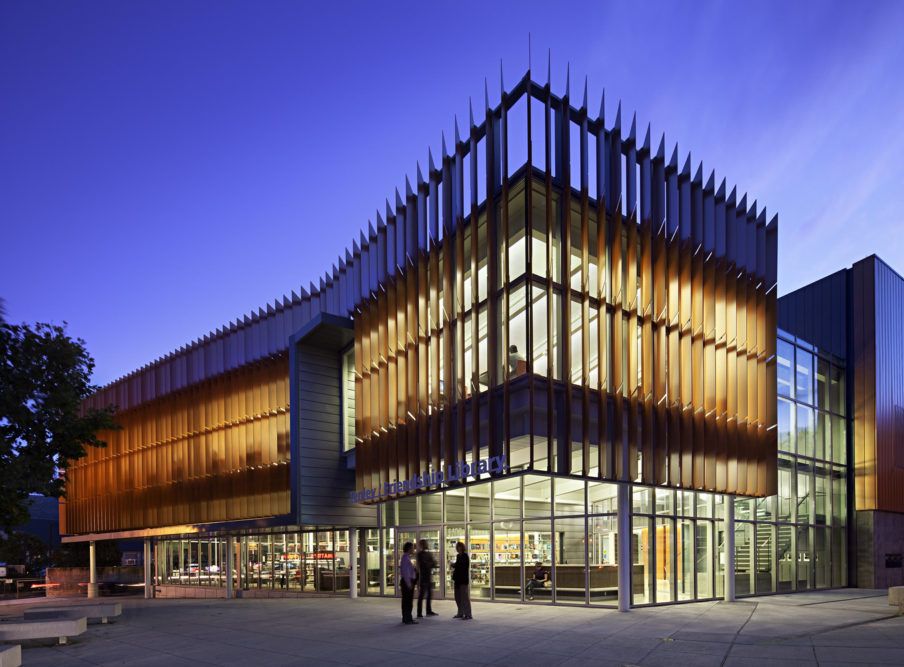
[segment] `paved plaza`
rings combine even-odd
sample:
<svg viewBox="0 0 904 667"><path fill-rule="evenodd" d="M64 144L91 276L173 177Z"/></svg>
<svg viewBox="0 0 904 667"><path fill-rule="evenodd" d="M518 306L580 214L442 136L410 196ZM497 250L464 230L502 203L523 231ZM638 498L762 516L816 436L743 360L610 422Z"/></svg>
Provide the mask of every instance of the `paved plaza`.
<svg viewBox="0 0 904 667"><path fill-rule="evenodd" d="M233 599L161 599L115 598L123 605L123 614L106 625L92 623L85 634L70 639L69 645L55 646L47 642L29 642L23 646L23 665L50 667L92 665L397 665L418 663L426 665L494 664L499 665L717 665L735 666L759 664L782 665L904 664L904 617L887 604L886 591L848 589L746 599L735 603L707 602L635 609L625 614L606 609L528 604L474 603L474 621L454 620L454 602L441 600L434 606L440 615L411 626L401 625L399 600L379 598ZM2 603L0 617L14 617L29 607L62 603L57 599ZM84 598L71 598L68 603L85 603Z"/></svg>

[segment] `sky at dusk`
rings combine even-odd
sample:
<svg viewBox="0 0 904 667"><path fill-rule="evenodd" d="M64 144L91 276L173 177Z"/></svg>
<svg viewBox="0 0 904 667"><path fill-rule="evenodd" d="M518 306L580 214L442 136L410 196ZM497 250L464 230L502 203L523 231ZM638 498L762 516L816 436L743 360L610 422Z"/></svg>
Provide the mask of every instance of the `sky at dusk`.
<svg viewBox="0 0 904 667"><path fill-rule="evenodd" d="M493 107L499 102L500 59L507 91L525 74L531 58L533 79L545 83L550 51L553 91L561 96L570 62L573 97L589 77L590 108L596 112L605 86L607 128L621 99L626 127L636 110L639 135L650 122L655 143L664 131L668 149L716 174L779 217L779 295L875 253L904 273L904 2L465 2L445 3L335 2L6 0L0 4L0 291L9 321L67 321L71 335L83 338L96 362L94 383L105 384L321 276L406 180L454 132L453 115L467 121L469 95L481 111L486 77Z"/></svg>

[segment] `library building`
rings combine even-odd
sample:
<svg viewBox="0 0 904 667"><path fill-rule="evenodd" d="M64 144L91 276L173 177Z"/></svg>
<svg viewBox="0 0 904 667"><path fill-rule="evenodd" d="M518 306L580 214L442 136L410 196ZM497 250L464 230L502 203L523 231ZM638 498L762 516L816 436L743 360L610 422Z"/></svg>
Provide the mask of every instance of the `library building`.
<svg viewBox="0 0 904 667"><path fill-rule="evenodd" d="M488 601L620 608L852 586L874 588L904 584L904 279L874 255L778 299L777 292L778 219L730 186L630 123L589 111L587 96L557 95L527 73L498 103L471 114L469 126L425 166L363 230L321 278L97 390L85 406L117 405L120 430L100 434L107 445L70 464L59 520L67 542L143 539L147 597L396 596L402 544L425 540L435 555L434 598L451 598L455 544L462 541L471 558L471 598ZM526 589L538 564L550 576Z"/></svg>

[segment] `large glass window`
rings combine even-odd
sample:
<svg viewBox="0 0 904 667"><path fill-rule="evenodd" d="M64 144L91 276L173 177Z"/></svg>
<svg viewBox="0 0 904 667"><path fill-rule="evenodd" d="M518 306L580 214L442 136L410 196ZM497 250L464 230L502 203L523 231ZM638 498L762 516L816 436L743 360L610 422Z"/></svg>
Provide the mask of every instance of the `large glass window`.
<svg viewBox="0 0 904 667"><path fill-rule="evenodd" d="M777 404L778 450L790 453L795 453L795 444L796 440L795 423L796 410L792 402L779 398Z"/></svg>
<svg viewBox="0 0 904 667"><path fill-rule="evenodd" d="M697 581L697 595L699 599L713 598L713 575L714 545L713 522L708 520L696 520L696 549L695 562Z"/></svg>
<svg viewBox="0 0 904 667"><path fill-rule="evenodd" d="M551 229L551 239L547 232L547 200L544 188L534 184L532 196L532 269L534 274L543 277L551 276L554 281L558 282L562 279L560 270L561 262L560 239L559 226L559 195L553 192L549 215L549 222ZM547 261L552 271L547 273Z"/></svg>
<svg viewBox="0 0 904 667"><path fill-rule="evenodd" d="M780 524L777 528L777 551L778 563L777 592L788 592L794 590L796 573L795 540L795 526Z"/></svg>
<svg viewBox="0 0 904 667"><path fill-rule="evenodd" d="M580 385L583 381L583 373L584 369L583 358L583 337L582 314L582 305L580 301L576 299L571 299L570 328L570 341L571 349L570 372L569 374L571 383Z"/></svg>
<svg viewBox="0 0 904 667"><path fill-rule="evenodd" d="M606 513L615 513L617 510L617 484L610 483L588 482L588 505L589 513L593 514Z"/></svg>
<svg viewBox="0 0 904 667"><path fill-rule="evenodd" d="M813 355L799 348L796 351L796 388L795 397L798 401L805 402L809 404L813 404Z"/></svg>
<svg viewBox="0 0 904 667"><path fill-rule="evenodd" d="M494 525L494 594L496 599L521 599L522 543L520 525L520 521L505 521Z"/></svg>
<svg viewBox="0 0 904 667"><path fill-rule="evenodd" d="M656 527L655 540L655 568L656 602L668 602L674 599L673 593L675 565L675 549L674 545L675 533L675 519L657 517L655 523Z"/></svg>
<svg viewBox="0 0 904 667"><path fill-rule="evenodd" d="M814 467L813 486L813 523L824 525L830 520L829 514L831 497L831 481L829 471L819 464Z"/></svg>
<svg viewBox="0 0 904 667"><path fill-rule="evenodd" d="M524 517L542 517L551 515L551 483L550 478L534 476L527 476L524 480Z"/></svg>
<svg viewBox="0 0 904 667"><path fill-rule="evenodd" d="M443 494L439 493L420 495L421 511L420 525L430 525L437 524L442 522L442 506Z"/></svg>
<svg viewBox="0 0 904 667"><path fill-rule="evenodd" d="M811 533L811 528L807 526L799 526L797 529L797 590L805 590L813 588L813 555L810 535Z"/></svg>
<svg viewBox="0 0 904 667"><path fill-rule="evenodd" d="M830 557L829 529L824 527L815 527L813 530L813 547L812 552L814 560L813 566L814 586L817 588L824 588L831 585L831 572L829 566Z"/></svg>
<svg viewBox="0 0 904 667"><path fill-rule="evenodd" d="M385 578L383 582L384 586L384 593L390 595L394 595L397 583L395 575L395 532L394 528L388 528L383 531L384 533L382 557L383 565L383 571Z"/></svg>
<svg viewBox="0 0 904 667"><path fill-rule="evenodd" d="M750 523L737 522L735 526L735 576L736 594L741 595L747 595L755 592L755 581L754 572L755 564L754 525Z"/></svg>
<svg viewBox="0 0 904 667"><path fill-rule="evenodd" d="M845 468L835 467L832 471L832 524L835 526L842 526L846 525L847 510L847 481L845 477Z"/></svg>
<svg viewBox="0 0 904 667"><path fill-rule="evenodd" d="M845 414L845 399L844 376L844 369L833 365L830 370L830 409L834 412L840 414Z"/></svg>
<svg viewBox="0 0 904 667"><path fill-rule="evenodd" d="M488 521L490 518L490 484L471 485L468 489L468 501L469 521Z"/></svg>
<svg viewBox="0 0 904 667"><path fill-rule="evenodd" d="M491 557L490 524L485 524L470 525L468 532L469 538L469 553L471 560L471 593L474 598L490 597L490 577Z"/></svg>
<svg viewBox="0 0 904 667"><path fill-rule="evenodd" d="M398 515L398 525L403 526L416 526L419 522L417 512L417 497L403 497L396 502Z"/></svg>
<svg viewBox="0 0 904 667"><path fill-rule="evenodd" d="M379 529L367 529L365 533L363 573L364 573L366 584L366 592L371 595L378 595L380 592L380 571Z"/></svg>
<svg viewBox="0 0 904 667"><path fill-rule="evenodd" d="M582 230L580 210L573 199L570 214L570 224L571 246L569 255L570 259L569 263L570 285L571 289L580 291L582 286L581 284L582 274Z"/></svg>
<svg viewBox="0 0 904 667"><path fill-rule="evenodd" d="M524 521L524 570L523 575L525 583L530 579L535 568L535 564L539 562L544 567L551 572L551 583L547 583L544 587L534 587L534 593L535 600L552 600L552 588L558 585L555 574L552 570L553 560L553 544L551 526L550 521Z"/></svg>
<svg viewBox="0 0 904 667"><path fill-rule="evenodd" d="M811 523L813 519L812 510L812 470L810 466L799 462L797 466L797 521L800 523Z"/></svg>
<svg viewBox="0 0 904 667"><path fill-rule="evenodd" d="M509 236L508 247L509 277L512 281L526 272L526 233L524 181L522 179L509 196L509 211L508 224ZM504 279L500 271L500 281Z"/></svg>
<svg viewBox="0 0 904 667"><path fill-rule="evenodd" d="M521 519L521 477L514 477L493 482L493 515L495 520L506 519Z"/></svg>
<svg viewBox="0 0 904 667"><path fill-rule="evenodd" d="M581 515L585 514L584 495L584 489L585 483L580 480L560 478L555 480L555 491L556 495L555 506L555 515Z"/></svg>
<svg viewBox="0 0 904 667"><path fill-rule="evenodd" d="M775 527L769 524L756 524L755 575L756 594L775 592L775 543L774 539Z"/></svg>
<svg viewBox="0 0 904 667"><path fill-rule="evenodd" d="M780 396L785 396L790 398L794 398L794 345L778 338L777 343L777 391Z"/></svg>
<svg viewBox="0 0 904 667"><path fill-rule="evenodd" d="M695 536L694 531L694 522L689 519L677 519L676 550L677 600L689 600L694 599Z"/></svg>
<svg viewBox="0 0 904 667"><path fill-rule="evenodd" d="M847 586L847 553L846 530L843 528L834 528L831 533L832 545L831 551L832 567L832 586Z"/></svg>
<svg viewBox="0 0 904 667"><path fill-rule="evenodd" d="M535 374L546 376L552 373L554 378L561 379L561 370L558 365L558 356L559 304L562 296L554 292L551 305L545 288L536 286L532 289L532 325L533 347L532 352L533 370ZM552 321L552 348L550 354L548 324Z"/></svg>
<svg viewBox="0 0 904 667"><path fill-rule="evenodd" d="M342 360L343 386L342 394L343 430L343 451L347 451L355 447L355 370L354 347L343 354Z"/></svg>
<svg viewBox="0 0 904 667"><path fill-rule="evenodd" d="M815 377L816 399L815 403L818 408L825 410L830 409L830 399L829 395L830 377L830 364L825 358L816 357Z"/></svg>
<svg viewBox="0 0 904 667"><path fill-rule="evenodd" d="M829 414L818 410L816 412L816 421L814 433L814 457L818 459L830 459L831 447L830 437L831 431Z"/></svg>
<svg viewBox="0 0 904 667"><path fill-rule="evenodd" d="M799 405L797 407L796 425L797 439L797 454L801 456L813 457L814 453L813 445L814 441L814 424L813 409Z"/></svg>
<svg viewBox="0 0 904 667"><path fill-rule="evenodd" d="M778 493L777 500L778 508L777 517L779 521L790 522L794 520L794 508L796 504L796 496L793 485L792 462L788 458L780 457L778 461Z"/></svg>
<svg viewBox="0 0 904 667"><path fill-rule="evenodd" d="M445 522L461 522L465 521L465 488L458 488L445 491Z"/></svg>
<svg viewBox="0 0 904 667"><path fill-rule="evenodd" d="M556 559L554 577L555 600L559 602L567 602L584 603L586 599L587 577L585 546L585 521L583 517L561 518L555 520L555 537L554 554Z"/></svg>
<svg viewBox="0 0 904 667"><path fill-rule="evenodd" d="M617 517L609 515L602 516L590 516L587 520L589 540L589 599L591 603L617 602L618 585L617 544Z"/></svg>
<svg viewBox="0 0 904 667"><path fill-rule="evenodd" d="M526 288L522 285L511 292L509 310L509 348L506 355L499 355L507 360L509 377L512 378L524 375L527 371L527 319Z"/></svg>
<svg viewBox="0 0 904 667"><path fill-rule="evenodd" d="M654 602L653 591L655 586L654 579L653 544L652 517L636 516L633 517L631 550L634 570L633 577L633 604L647 604Z"/></svg>
<svg viewBox="0 0 904 667"><path fill-rule="evenodd" d="M832 459L835 463L842 464L847 464L847 453L846 422L843 417L831 416L832 434L831 438L832 452Z"/></svg>
<svg viewBox="0 0 904 667"><path fill-rule="evenodd" d="M452 582L452 573L454 564L457 558L456 546L458 542L462 542L470 557L473 557L468 543L466 540L464 525L458 524L445 525L444 532L444 560L446 568L443 578L447 598L452 598L454 593L454 585Z"/></svg>

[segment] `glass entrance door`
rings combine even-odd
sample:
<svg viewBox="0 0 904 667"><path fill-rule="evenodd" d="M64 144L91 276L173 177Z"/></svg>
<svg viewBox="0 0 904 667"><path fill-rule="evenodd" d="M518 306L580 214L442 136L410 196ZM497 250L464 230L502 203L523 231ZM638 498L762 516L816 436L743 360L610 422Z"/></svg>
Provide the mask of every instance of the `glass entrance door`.
<svg viewBox="0 0 904 667"><path fill-rule="evenodd" d="M404 545L409 542L415 545L415 551L412 552L412 566L416 563L414 556L416 550L417 534L414 528L401 528L397 531L396 540L396 544L395 565L399 574L396 590L398 596L401 594L398 584L400 583L401 572L398 568L404 553Z"/></svg>
<svg viewBox="0 0 904 667"><path fill-rule="evenodd" d="M457 556L456 545L459 541L466 544L464 526L448 525L445 528L445 534L443 544L443 557L445 565L443 569L443 588L448 599L454 598L454 585L452 582L452 570Z"/></svg>
<svg viewBox="0 0 904 667"><path fill-rule="evenodd" d="M431 572L432 594L433 599L444 599L441 582L441 574L443 571L442 556L443 556L440 539L440 530L437 528L433 529L423 529L419 531L416 549L419 549L420 540L426 540L428 550L433 556L438 567Z"/></svg>
<svg viewBox="0 0 904 667"><path fill-rule="evenodd" d="M363 562L361 570L365 579L365 590L368 595L379 595L380 591L380 566L379 533L379 529L365 529L363 532Z"/></svg>

